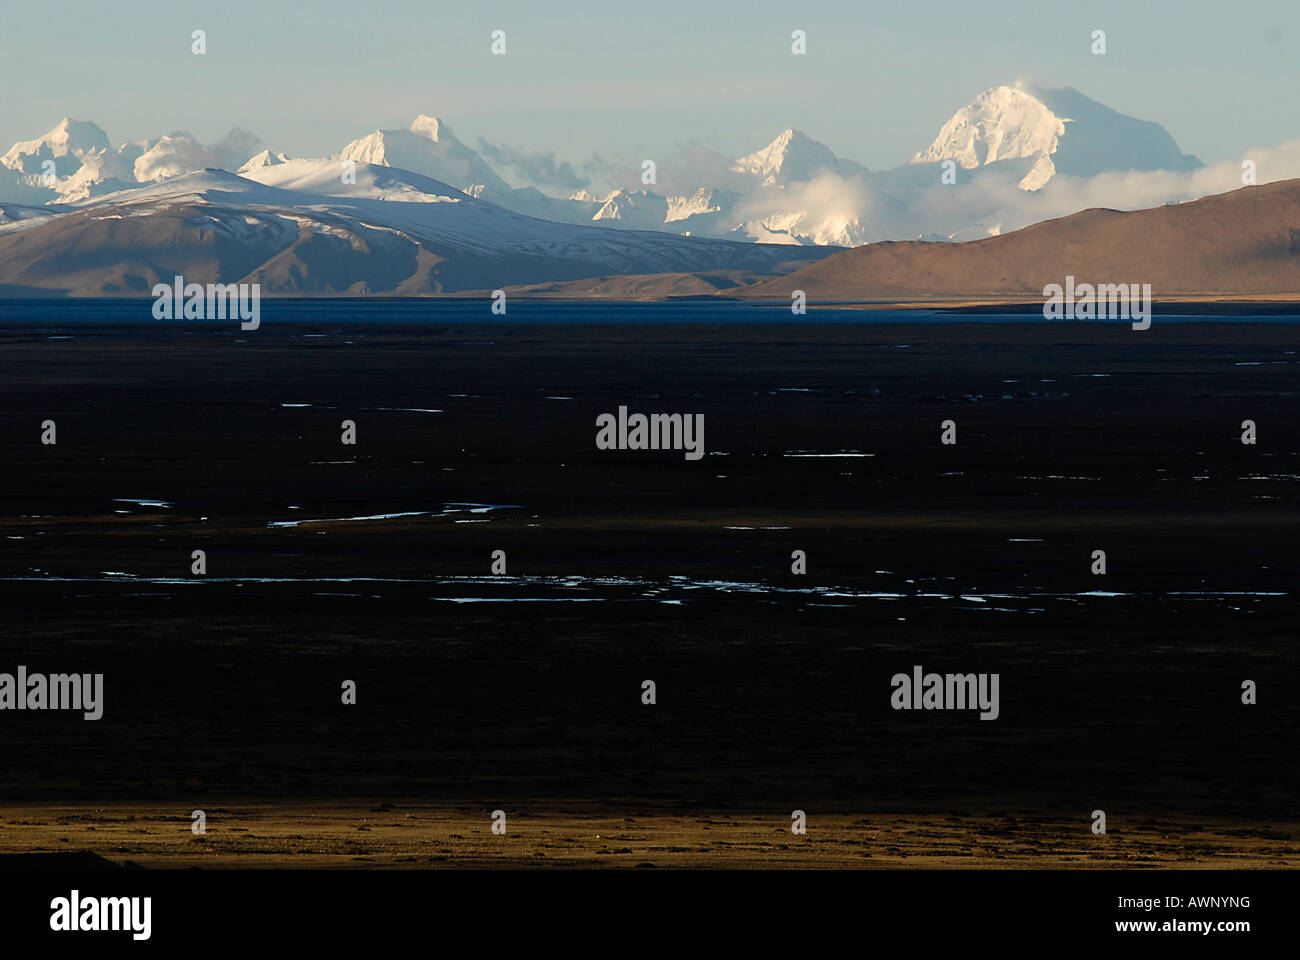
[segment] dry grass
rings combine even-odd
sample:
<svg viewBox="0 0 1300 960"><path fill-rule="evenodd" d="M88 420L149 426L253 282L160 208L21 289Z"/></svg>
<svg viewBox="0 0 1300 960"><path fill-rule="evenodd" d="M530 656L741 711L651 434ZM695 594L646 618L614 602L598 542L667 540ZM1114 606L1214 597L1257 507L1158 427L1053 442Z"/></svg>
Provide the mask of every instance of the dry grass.
<svg viewBox="0 0 1300 960"><path fill-rule="evenodd" d="M0 808L0 853L29 853L89 850L118 862L129 860L148 868L430 868L604 867L834 869L893 868L966 869L1037 868L1300 868L1298 825L1137 817L1112 820L1107 836L1092 835L1087 817L874 815L810 814L807 835L793 836L783 815L731 814L704 815L581 809L509 810L506 835L493 835L489 810L419 804L329 803L280 805L259 802L207 808L207 835L193 835L187 810L166 811L140 805L84 806L12 806Z"/></svg>

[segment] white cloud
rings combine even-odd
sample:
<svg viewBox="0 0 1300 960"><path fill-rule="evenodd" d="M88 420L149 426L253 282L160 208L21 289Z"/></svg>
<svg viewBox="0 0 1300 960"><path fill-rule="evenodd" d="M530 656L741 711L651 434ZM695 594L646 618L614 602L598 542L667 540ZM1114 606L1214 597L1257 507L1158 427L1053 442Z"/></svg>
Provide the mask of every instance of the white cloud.
<svg viewBox="0 0 1300 960"><path fill-rule="evenodd" d="M1228 192L1243 187L1241 160L1254 160L1258 184L1300 177L1300 139L1269 148L1245 151L1241 158L1188 172L1141 171L1107 172L1087 179L1057 174L1041 190L1030 192L1018 188L1025 169L1014 163L984 167L953 185L940 183L938 165L929 183L921 167L911 179L884 173L844 178L828 172L806 182L752 192L735 206L736 220L790 230L824 243L861 243L939 236L962 240L975 239L1093 208L1136 210Z"/></svg>
<svg viewBox="0 0 1300 960"><path fill-rule="evenodd" d="M146 182L162 180L211 167L221 167L221 159L215 151L186 136L164 136L146 152L136 159L134 166L134 174L137 181Z"/></svg>

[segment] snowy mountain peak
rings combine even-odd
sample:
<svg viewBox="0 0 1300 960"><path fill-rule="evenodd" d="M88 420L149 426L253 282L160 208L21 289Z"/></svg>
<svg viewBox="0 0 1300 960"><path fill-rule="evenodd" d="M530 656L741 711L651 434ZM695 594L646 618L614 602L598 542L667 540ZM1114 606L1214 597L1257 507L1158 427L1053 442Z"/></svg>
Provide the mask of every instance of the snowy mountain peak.
<svg viewBox="0 0 1300 960"><path fill-rule="evenodd" d="M621 221L630 228L655 230L662 229L667 217L669 205L667 199L655 193L643 190L639 191L626 191L622 189L616 189L606 199L603 205L592 217L592 221Z"/></svg>
<svg viewBox="0 0 1300 960"><path fill-rule="evenodd" d="M292 160L286 153L273 153L268 149L253 156L238 168L238 173L243 174L269 167L282 165Z"/></svg>
<svg viewBox="0 0 1300 960"><path fill-rule="evenodd" d="M666 221L670 223L702 215L722 213L734 203L736 195L712 188L703 187L689 195L674 196L667 198L668 210Z"/></svg>
<svg viewBox="0 0 1300 960"><path fill-rule="evenodd" d="M766 147L738 159L732 167L733 171L755 177L761 185L783 184L794 181L810 179L823 170L836 168L837 162L835 156L827 146L794 129L786 129Z"/></svg>
<svg viewBox="0 0 1300 960"><path fill-rule="evenodd" d="M1036 95L1018 83L993 88L982 93L970 104L957 111L945 124L932 144L914 156L912 163L930 163L951 159L967 170L1000 160L1055 154L1069 118L1059 117Z"/></svg>
<svg viewBox="0 0 1300 960"><path fill-rule="evenodd" d="M456 138L446 124L435 117L421 115L415 119L407 130L380 130L350 143L340 152L338 159L384 166L399 167L452 185L463 191L472 191L494 197L508 196L511 189L479 155Z"/></svg>
<svg viewBox="0 0 1300 960"><path fill-rule="evenodd" d="M1170 135L1157 124L1123 115L1069 88L1044 90L1020 82L984 90L974 101L956 112L944 125L931 145L913 156L913 165L951 160L968 170L1006 160L1031 159L1034 164L1019 186L1027 190L1039 189L1056 173L1087 177L1111 170L1191 170L1202 166L1197 158L1183 155Z"/></svg>
<svg viewBox="0 0 1300 960"><path fill-rule="evenodd" d="M409 131L414 134L425 137L434 142L439 142L441 129L448 135L452 135L450 129L446 127L445 123L438 118L433 116L421 114L410 124Z"/></svg>
<svg viewBox="0 0 1300 960"><path fill-rule="evenodd" d="M108 152L109 141L105 132L92 122L64 118L61 122L44 135L33 140L15 143L0 160L0 165L11 169L29 173L40 172L42 160L71 156L79 160L90 154Z"/></svg>

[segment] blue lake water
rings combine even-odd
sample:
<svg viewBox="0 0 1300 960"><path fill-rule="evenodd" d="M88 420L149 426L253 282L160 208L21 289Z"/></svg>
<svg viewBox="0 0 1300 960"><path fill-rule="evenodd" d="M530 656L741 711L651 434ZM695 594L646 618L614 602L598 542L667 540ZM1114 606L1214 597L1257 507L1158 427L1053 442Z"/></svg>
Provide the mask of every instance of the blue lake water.
<svg viewBox="0 0 1300 960"><path fill-rule="evenodd" d="M862 309L812 306L805 316L793 316L788 305L706 300L662 302L599 302L509 301L507 315L492 315L489 300L481 299L263 299L260 305L261 324L343 324L347 323L478 324L731 324L1062 323L1044 320L1038 309L1015 312L964 312L935 309ZM207 322L235 327L238 321L154 320L151 299L45 299L41 300L0 300L0 324L44 327L61 324L102 323L126 325L159 323L185 326ZM1258 312L1206 313L1164 313L1156 303L1152 322L1294 322L1300 319L1300 303L1261 308ZM1129 324L1124 320L1090 322Z"/></svg>

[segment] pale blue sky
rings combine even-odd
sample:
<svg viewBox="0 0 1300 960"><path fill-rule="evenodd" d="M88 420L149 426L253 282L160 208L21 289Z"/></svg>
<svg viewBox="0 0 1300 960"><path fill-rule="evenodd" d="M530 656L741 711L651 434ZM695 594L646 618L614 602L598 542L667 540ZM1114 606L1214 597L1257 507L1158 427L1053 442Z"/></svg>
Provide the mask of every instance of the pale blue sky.
<svg viewBox="0 0 1300 960"><path fill-rule="evenodd" d="M898 165L929 143L944 120L985 88L1022 77L1050 86L1072 86L1119 111L1164 124L1183 148L1209 163L1300 136L1300 1L1262 0L1236 4L1201 0L892 0L736 0L608 0L462 0L456 4L426 0L122 0L65 0L59 4L7 2L0 42L0 148L43 133L65 115L98 122L116 144L184 128L209 143L239 125L297 156L326 155L375 128L405 127L418 112L440 115L472 147L478 138L555 154L578 165L594 152L609 156L656 156L692 140L732 155L752 151L791 125L875 170ZM808 34L807 56L790 54L790 32L798 27ZM190 54L190 33L198 27L207 31L208 55ZM491 30L507 31L508 55L489 55ZM1108 55L1090 54L1092 30L1107 31Z"/></svg>

